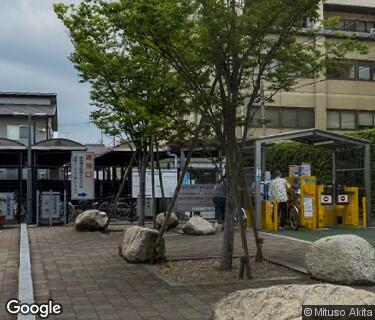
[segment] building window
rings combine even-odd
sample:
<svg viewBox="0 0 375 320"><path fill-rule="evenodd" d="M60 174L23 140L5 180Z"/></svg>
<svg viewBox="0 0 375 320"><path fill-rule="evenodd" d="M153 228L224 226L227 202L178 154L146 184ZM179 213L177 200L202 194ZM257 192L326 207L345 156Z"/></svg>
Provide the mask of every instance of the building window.
<svg viewBox="0 0 375 320"><path fill-rule="evenodd" d="M374 127L374 114L373 112L369 112L361 111L362 112L358 112L358 129L369 129Z"/></svg>
<svg viewBox="0 0 375 320"><path fill-rule="evenodd" d="M340 128L345 130L346 129L348 130L352 129L356 129L355 113L352 111L340 111L340 123L341 127Z"/></svg>
<svg viewBox="0 0 375 320"><path fill-rule="evenodd" d="M371 63L367 62L360 62L362 61L358 62L358 79L361 80L367 80L367 81L371 80Z"/></svg>
<svg viewBox="0 0 375 320"><path fill-rule="evenodd" d="M266 111L265 118L266 116L265 123L267 128L295 128L299 129L314 128L315 126L315 114L314 109L310 108L276 107L273 106L271 107L266 106ZM257 105L253 122L253 126L258 128L262 126L261 111L259 106Z"/></svg>
<svg viewBox="0 0 375 320"><path fill-rule="evenodd" d="M331 130L347 130L366 129L375 128L375 112L369 111L344 110L343 110L327 110L327 128Z"/></svg>
<svg viewBox="0 0 375 320"><path fill-rule="evenodd" d="M352 130L356 129L356 111L348 110L333 110L335 111L330 110L328 111L327 112L327 128L333 130Z"/></svg>
<svg viewBox="0 0 375 320"><path fill-rule="evenodd" d="M281 108L281 127L284 128L297 128L298 126L298 121L297 110L295 109L285 108Z"/></svg>
<svg viewBox="0 0 375 320"><path fill-rule="evenodd" d="M272 128L279 128L280 126L280 108L268 107L266 107L266 122L267 120L266 126Z"/></svg>
<svg viewBox="0 0 375 320"><path fill-rule="evenodd" d="M348 19L340 19L340 21L334 26L328 29L332 29L340 31L358 32L365 33L371 33L372 29L374 29L375 25L375 22L371 21L356 20Z"/></svg>
<svg viewBox="0 0 375 320"><path fill-rule="evenodd" d="M330 129L340 129L340 115L339 111L328 111L327 114L327 128Z"/></svg>
<svg viewBox="0 0 375 320"><path fill-rule="evenodd" d="M8 139L17 140L28 139L28 134L29 130L28 126L16 125L8 125L7 128L7 135Z"/></svg>
<svg viewBox="0 0 375 320"><path fill-rule="evenodd" d="M336 61L329 65L327 69L327 79L338 80L354 80L371 81L375 81L375 62L371 61L359 61L343 60L339 60L341 61Z"/></svg>
<svg viewBox="0 0 375 320"><path fill-rule="evenodd" d="M306 129L315 127L315 114L314 109L303 108L299 108L297 109L298 117L298 128Z"/></svg>
<svg viewBox="0 0 375 320"><path fill-rule="evenodd" d="M327 77L328 79L347 80L355 80L356 68L355 62L349 61L337 61L334 65L330 66L327 71Z"/></svg>

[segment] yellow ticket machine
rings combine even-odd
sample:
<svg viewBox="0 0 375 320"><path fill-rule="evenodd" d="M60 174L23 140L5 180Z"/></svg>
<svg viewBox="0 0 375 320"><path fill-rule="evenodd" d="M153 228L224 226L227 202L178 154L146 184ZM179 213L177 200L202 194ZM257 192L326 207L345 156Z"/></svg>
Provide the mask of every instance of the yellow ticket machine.
<svg viewBox="0 0 375 320"><path fill-rule="evenodd" d="M292 187L293 201L299 208L300 216L299 226L309 229L316 229L317 225L317 218L316 195L316 177L312 176L297 176L292 177L288 177L286 178L288 182Z"/></svg>
<svg viewBox="0 0 375 320"><path fill-rule="evenodd" d="M345 187L336 197L334 200L332 195L332 200L328 204L328 196L324 192L324 185L317 186L317 199L320 200L317 205L318 209L318 227L323 228L329 226L359 226L359 204L358 187Z"/></svg>
<svg viewBox="0 0 375 320"><path fill-rule="evenodd" d="M301 194L300 197L300 226L308 229L312 229L312 230L317 228L317 218L316 195L316 177L312 176L301 176L300 179Z"/></svg>

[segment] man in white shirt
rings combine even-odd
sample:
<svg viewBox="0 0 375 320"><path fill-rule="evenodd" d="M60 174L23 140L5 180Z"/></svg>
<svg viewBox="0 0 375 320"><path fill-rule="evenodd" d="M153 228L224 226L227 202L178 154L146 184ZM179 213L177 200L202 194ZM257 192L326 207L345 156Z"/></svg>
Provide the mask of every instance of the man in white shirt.
<svg viewBox="0 0 375 320"><path fill-rule="evenodd" d="M281 173L280 171L276 171L274 175L276 177L271 181L270 192L273 200L279 202L279 212L281 215L280 230L284 230L286 221L287 211L287 199L288 201L287 189L291 187L290 186L287 181L283 178L281 177Z"/></svg>

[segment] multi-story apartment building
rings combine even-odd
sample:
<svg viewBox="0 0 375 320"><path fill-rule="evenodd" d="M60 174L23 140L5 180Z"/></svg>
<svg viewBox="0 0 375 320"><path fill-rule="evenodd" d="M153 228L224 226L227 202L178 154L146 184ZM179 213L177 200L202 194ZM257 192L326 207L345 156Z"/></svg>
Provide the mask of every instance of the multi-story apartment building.
<svg viewBox="0 0 375 320"><path fill-rule="evenodd" d="M270 134L302 129L315 128L340 132L371 128L375 128L375 0L327 0L321 9L322 18L339 17L340 21L338 25L323 31L319 37L319 41L337 41L337 31L351 34L355 33L357 39L367 45L369 51L367 55L362 55L354 53L348 55L345 60L339 60L339 67L334 70L328 70L327 74L316 80L310 79L301 80L295 91L287 93L283 92L278 94L274 98L274 102L266 107L266 135ZM256 128L250 133L254 136L262 135L262 129ZM258 111L258 121L261 115Z"/></svg>
<svg viewBox="0 0 375 320"><path fill-rule="evenodd" d="M32 139L32 145L40 141L53 138L53 134L57 129L57 110L56 93L37 93L15 92L0 92L0 138L5 138L18 141L26 145L28 144L29 124L28 116L31 115Z"/></svg>

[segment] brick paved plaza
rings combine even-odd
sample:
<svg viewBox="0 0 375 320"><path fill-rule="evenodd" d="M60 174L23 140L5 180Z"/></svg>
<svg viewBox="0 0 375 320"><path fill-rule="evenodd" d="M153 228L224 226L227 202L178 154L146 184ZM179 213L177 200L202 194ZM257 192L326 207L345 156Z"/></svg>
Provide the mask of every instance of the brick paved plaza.
<svg viewBox="0 0 375 320"><path fill-rule="evenodd" d="M261 287L284 283L291 283L291 280L234 282L200 285L171 285L161 279L146 265L132 265L125 262L118 254L117 246L121 238L122 232L113 232L106 234L98 232L77 232L70 226L64 227L28 227L29 232L35 300L40 303L52 298L63 305L65 311L56 319L115 319L131 320L136 319L208 319L212 311L212 306L222 297L235 290L253 287ZM4 308L4 301L17 295L17 270L19 229L15 228L0 231L0 242L1 258L0 263L2 308L0 312L0 319L16 319L6 315ZM222 234L204 237L188 236L170 232L167 236L167 254L169 259L176 259L184 257L204 257L220 255ZM297 266L303 269L303 259L304 251L309 244L283 238L278 238L262 234L265 238L264 252L266 258ZM309 278L294 279L292 283L313 283ZM249 232L248 238L251 252L254 254L253 235ZM236 254L240 254L240 245L236 234ZM375 291L371 286L369 290ZM117 226L117 230L123 227Z"/></svg>
<svg viewBox="0 0 375 320"><path fill-rule="evenodd" d="M6 313L5 308L5 304L9 299L17 297L18 289L18 272L19 250L19 228L10 228L12 229L1 230L0 233L0 299L1 303L0 314L0 319L14 319L17 317L11 317Z"/></svg>

